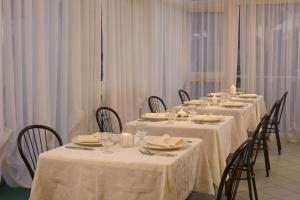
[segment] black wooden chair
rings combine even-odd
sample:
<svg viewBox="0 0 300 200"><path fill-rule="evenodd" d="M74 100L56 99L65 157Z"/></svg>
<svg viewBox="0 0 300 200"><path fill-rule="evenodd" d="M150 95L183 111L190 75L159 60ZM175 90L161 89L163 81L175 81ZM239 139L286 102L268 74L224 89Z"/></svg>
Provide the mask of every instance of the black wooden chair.
<svg viewBox="0 0 300 200"><path fill-rule="evenodd" d="M160 97L154 96L150 96L148 99L148 104L151 112L154 113L165 112L167 110L166 106L164 102Z"/></svg>
<svg viewBox="0 0 300 200"><path fill-rule="evenodd" d="M250 140L245 142L233 153L231 160L228 162L226 167L223 173L220 184L218 190L217 196L214 196L206 194L196 192L192 192L190 196L186 199L189 200L222 200L220 199L234 200L236 197L236 195L242 173L243 164L247 161L248 157ZM224 196L224 193L226 193L226 196Z"/></svg>
<svg viewBox="0 0 300 200"><path fill-rule="evenodd" d="M35 172L38 158L39 154L54 148L58 146L62 146L63 144L61 139L57 132L53 129L47 126L41 125L31 125L21 130L17 138L18 150L33 180Z"/></svg>
<svg viewBox="0 0 300 200"><path fill-rule="evenodd" d="M253 193L256 200L258 199L257 189L256 186L254 169L253 168L255 164L258 153L260 149L261 148L257 147L259 142L258 137L259 139L260 135L265 135L267 128L270 115L269 113L266 113L257 126L254 132L250 138L249 136L249 149L248 158L244 164L243 165L243 171L246 172L245 176L240 177L241 180L247 180L248 184L248 188L250 200L254 199L253 198ZM233 156L233 154L230 154L227 159L225 163L229 163ZM268 169L266 164L266 170ZM264 157L267 158L269 157Z"/></svg>
<svg viewBox="0 0 300 200"><path fill-rule="evenodd" d="M179 96L181 100L182 104L186 101L190 101L190 96L189 95L185 90L181 89L178 91Z"/></svg>
<svg viewBox="0 0 300 200"><path fill-rule="evenodd" d="M105 107L101 107L97 109L96 114L96 118L97 122L100 132L106 132L121 133L123 129L121 120L117 112L112 109L113 108Z"/></svg>
<svg viewBox="0 0 300 200"><path fill-rule="evenodd" d="M280 104L276 113L275 112L273 116L271 116L271 119L269 123L269 129L270 133L275 133L277 144L278 153L280 156L281 152L281 148L282 150L281 144L279 132L279 127L282 115L285 107L287 95L288 95L288 92L285 92L279 101L280 101Z"/></svg>

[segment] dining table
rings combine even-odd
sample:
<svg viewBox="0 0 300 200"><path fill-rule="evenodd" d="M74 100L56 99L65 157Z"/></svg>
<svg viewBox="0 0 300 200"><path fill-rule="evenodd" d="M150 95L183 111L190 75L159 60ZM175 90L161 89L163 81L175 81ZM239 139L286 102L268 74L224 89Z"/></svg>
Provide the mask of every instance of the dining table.
<svg viewBox="0 0 300 200"><path fill-rule="evenodd" d="M214 106L210 105L202 106L198 106L182 105L176 106L172 109L175 113L181 110L183 110L187 112L197 112L197 114L205 115L219 115L230 116L234 117L234 121L232 129L232 149L236 150L241 143L239 142L247 140L248 136L248 131L254 131L259 121L257 121L256 114L254 107L252 103L243 103L243 106L237 107L225 107L220 104Z"/></svg>
<svg viewBox="0 0 300 200"><path fill-rule="evenodd" d="M264 114L268 112L267 111L263 95L258 95L255 97L250 97L246 98L245 96L243 97L239 95L235 96L233 96L229 98L229 100L234 101L248 103L252 103L254 107L256 115L257 120L259 123L260 119L264 116Z"/></svg>
<svg viewBox="0 0 300 200"><path fill-rule="evenodd" d="M147 133L147 135L160 136L166 134L170 136L184 137L191 138L199 138L203 140L206 152L207 152L210 170L212 174L214 184L219 185L221 178L223 172L226 166L226 159L230 152L235 151L235 147L243 143L245 140L236 141L236 140L232 141L232 134L237 134L232 132L232 128L234 124L234 118L231 116L224 116L224 119L218 122L208 123L196 123L191 120L180 121L176 120L160 120L156 121L148 120L136 120L126 123L124 128L126 132L135 133L139 131L143 131ZM234 144L231 142L236 142Z"/></svg>
<svg viewBox="0 0 300 200"><path fill-rule="evenodd" d="M69 144L43 153L39 155L38 162L33 182L30 196L30 200L118 200L122 199L131 200L137 199L152 200L185 200L192 191L214 194L214 186L203 139L195 138L188 138L182 148L166 151L175 156L147 155L143 154L139 151L143 146L135 144L135 146L126 148L119 145L115 145L110 148L113 153L104 153L101 147L94 147L82 148L79 146L72 148L75 144ZM147 136L146 139L153 137Z"/></svg>

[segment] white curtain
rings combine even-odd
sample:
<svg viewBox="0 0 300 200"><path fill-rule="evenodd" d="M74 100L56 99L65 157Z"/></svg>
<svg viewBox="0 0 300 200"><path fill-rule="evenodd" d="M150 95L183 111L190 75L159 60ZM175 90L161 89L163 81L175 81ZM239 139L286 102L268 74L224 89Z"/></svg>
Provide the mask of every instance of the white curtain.
<svg viewBox="0 0 300 200"><path fill-rule="evenodd" d="M3 162L3 175L8 184L13 185L30 186L31 180L23 162L20 158L16 146L16 139L19 131L26 126L32 124L43 124L51 126L58 131L65 144L69 138L80 133L95 131L95 110L100 104L100 97L101 89L100 85L101 47L101 0L10 0L1 0L2 8L1 7L3 25L2 58L0 65L0 86L2 85L0 92L0 128L2 137L4 128L14 134L8 149L9 153Z"/></svg>
<svg viewBox="0 0 300 200"><path fill-rule="evenodd" d="M184 31L189 29L186 10L182 2L177 0L106 0L103 6L103 29L104 77L103 88L105 88L103 95L103 102L117 111L120 115L123 123L138 117L138 108L142 105L147 108L146 98L152 95L160 96L164 100L168 107L177 103L176 95L177 90L184 86L185 68L188 64L189 40L189 35Z"/></svg>
<svg viewBox="0 0 300 200"><path fill-rule="evenodd" d="M236 80L237 51L238 37L238 6L237 1L221 0L214 1L204 0L195 1L189 0L105 0L103 8L103 37L104 67L104 85L103 102L117 111L124 122L137 118L138 109L140 105L146 102L146 98L152 95L160 96L165 102L168 108L180 103L178 96L178 90L185 87L195 98L208 93L222 89L228 89Z"/></svg>
<svg viewBox="0 0 300 200"><path fill-rule="evenodd" d="M211 92L224 91L228 91L231 85L236 85L236 75L238 40L238 1L234 0L217 0L213 1L207 0L199 0L197 1L190 1L190 6L192 25L192 44L190 77L189 78L191 94L196 98L206 95Z"/></svg>
<svg viewBox="0 0 300 200"><path fill-rule="evenodd" d="M289 92L282 120L281 128L282 132L286 132L292 135L300 135L299 117L300 115L300 27L300 2L293 0L244 0L241 2L240 19L240 46L241 82L242 90L249 92L255 92L264 95L268 107L270 108L274 102L282 96L285 91Z"/></svg>

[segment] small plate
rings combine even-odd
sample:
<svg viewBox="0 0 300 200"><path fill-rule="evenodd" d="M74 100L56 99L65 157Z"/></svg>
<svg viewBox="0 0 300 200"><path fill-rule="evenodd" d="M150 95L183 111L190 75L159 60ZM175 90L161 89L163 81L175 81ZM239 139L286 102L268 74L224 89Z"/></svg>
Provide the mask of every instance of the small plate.
<svg viewBox="0 0 300 200"><path fill-rule="evenodd" d="M78 137L74 137L76 138L72 138L71 142L78 145L87 146L91 146L98 147L96 146L101 146L103 145L99 142L91 143L80 142L78 141Z"/></svg>

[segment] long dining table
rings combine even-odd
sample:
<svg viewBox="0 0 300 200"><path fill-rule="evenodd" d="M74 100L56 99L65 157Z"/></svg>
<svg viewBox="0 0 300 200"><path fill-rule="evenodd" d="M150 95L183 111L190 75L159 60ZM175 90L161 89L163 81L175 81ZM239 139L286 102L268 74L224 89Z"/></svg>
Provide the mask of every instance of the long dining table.
<svg viewBox="0 0 300 200"><path fill-rule="evenodd" d="M40 154L30 196L30 200L118 200L123 199L132 200L137 199L154 200L185 200L192 191L214 194L214 188L211 174L203 141L200 139L189 138L187 144L182 148L169 152L176 155L174 157L170 157L155 155L151 156L142 154L137 150L141 147L136 146L129 148L124 148L118 145L111 147L113 154L106 154L101 151L101 147L90 150L67 148L65 146Z"/></svg>
<svg viewBox="0 0 300 200"><path fill-rule="evenodd" d="M173 111L177 112L182 109L188 112L191 110L193 110L202 115L205 114L210 114L219 115L230 116L234 117L234 123L232 129L232 145L233 143L232 149L236 149L241 143L241 141L245 141L248 137L248 131L254 131L258 123L256 116L256 113L254 107L252 103L244 103L244 106L240 107L225 107L220 105L214 106L209 105L207 106L190 106L180 105L173 108Z"/></svg>
<svg viewBox="0 0 300 200"><path fill-rule="evenodd" d="M186 121L168 121L158 121L136 120L130 122L125 125L125 131L129 132L134 133L138 131L145 131L149 135L162 136L160 135L167 134L170 136L175 136L193 138L201 138L204 142L206 152L207 152L209 164L213 179L214 185L219 185L223 171L226 165L226 159L230 152L235 151L234 147L238 146L244 142L244 139L232 141L232 128L234 124L234 118L230 116L225 116L223 121L212 123L196 123L188 120ZM236 144L232 144L233 141Z"/></svg>

